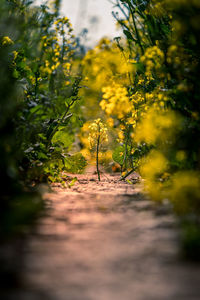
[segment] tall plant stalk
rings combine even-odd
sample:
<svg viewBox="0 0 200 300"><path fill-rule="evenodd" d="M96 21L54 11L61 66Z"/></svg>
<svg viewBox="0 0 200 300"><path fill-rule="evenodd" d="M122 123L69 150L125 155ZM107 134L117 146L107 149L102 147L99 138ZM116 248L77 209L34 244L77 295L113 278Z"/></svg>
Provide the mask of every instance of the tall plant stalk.
<svg viewBox="0 0 200 300"><path fill-rule="evenodd" d="M99 130L99 135L97 140L96 155L96 167L98 176L98 180L100 181L100 177L99 164L99 155L100 141L100 127Z"/></svg>
<svg viewBox="0 0 200 300"><path fill-rule="evenodd" d="M107 130L106 126L103 124L100 118L99 118L93 122L89 127L89 131L90 130L88 139L90 144L90 148L95 150L96 154L96 169L98 176L98 180L100 181L99 161L99 153L101 144L108 141Z"/></svg>

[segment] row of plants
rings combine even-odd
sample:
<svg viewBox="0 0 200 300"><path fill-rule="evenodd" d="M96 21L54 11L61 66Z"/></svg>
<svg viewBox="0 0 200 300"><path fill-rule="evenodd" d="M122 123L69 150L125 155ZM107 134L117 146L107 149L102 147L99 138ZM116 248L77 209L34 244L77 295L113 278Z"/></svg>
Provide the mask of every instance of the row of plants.
<svg viewBox="0 0 200 300"><path fill-rule="evenodd" d="M93 49L88 52L83 60L84 72L87 77L90 90L83 90L84 97L87 97L86 115L96 114L104 119L109 129L113 152L112 158L120 164L123 178L137 169L145 180L145 186L152 199L158 202L169 202L174 210L181 218L183 229L183 241L184 249L189 256L197 258L200 252L200 141L200 84L199 80L200 60L199 40L200 36L200 27L198 19L200 14L200 1L166 0L113 0L112 2L115 8L113 14L118 26L122 28L125 38L116 37L114 42L104 39ZM87 136L89 117L82 129L80 137L84 146L83 153L90 156ZM99 114L99 105L102 110Z"/></svg>
<svg viewBox="0 0 200 300"><path fill-rule="evenodd" d="M44 204L40 196L32 188L38 183L59 181L64 185L66 175L62 174L63 170L73 173L78 173L85 167L86 161L80 153L70 154L71 147L75 140L75 133L81 125L80 114L80 106L81 100L79 93L82 78L79 61L82 55L81 49L78 44L78 39L74 36L72 26L68 17L60 17L60 1L50 1L37 7L33 1L23 0L1 0L0 11L0 58L1 62L0 103L0 134L1 138L0 147L1 163L0 161L1 203L0 230L4 236L25 230L27 226L41 210Z"/></svg>

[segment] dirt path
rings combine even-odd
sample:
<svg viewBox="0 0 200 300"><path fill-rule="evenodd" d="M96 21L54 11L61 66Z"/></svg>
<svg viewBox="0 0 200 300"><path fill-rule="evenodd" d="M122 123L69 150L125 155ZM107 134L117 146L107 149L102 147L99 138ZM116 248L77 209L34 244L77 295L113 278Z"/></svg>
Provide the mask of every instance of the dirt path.
<svg viewBox="0 0 200 300"><path fill-rule="evenodd" d="M157 209L140 194L140 186L130 185L124 182L118 182L117 176L105 175L101 183L96 182L94 176L85 175L78 177L78 182L70 189L62 189L54 186L54 193L45 193L49 208L47 212L47 216L41 219L36 232L30 238L26 250L26 259L23 277L24 286L20 290L12 292L8 299L25 300L151 300L200 300L200 267L181 261L178 256L176 221L164 208Z"/></svg>

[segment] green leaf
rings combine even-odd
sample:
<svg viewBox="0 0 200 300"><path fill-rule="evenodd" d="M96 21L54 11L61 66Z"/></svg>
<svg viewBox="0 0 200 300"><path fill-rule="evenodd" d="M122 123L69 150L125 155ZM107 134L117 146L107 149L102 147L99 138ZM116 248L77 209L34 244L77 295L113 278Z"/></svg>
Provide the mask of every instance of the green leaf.
<svg viewBox="0 0 200 300"><path fill-rule="evenodd" d="M53 143L57 143L63 146L69 150L71 147L74 141L74 136L69 134L70 133L66 132L66 128L65 130L61 130L57 131L53 137L52 141Z"/></svg>
<svg viewBox="0 0 200 300"><path fill-rule="evenodd" d="M133 182L128 179L126 179L126 182L132 185L133 185Z"/></svg>
<svg viewBox="0 0 200 300"><path fill-rule="evenodd" d="M46 140L47 140L46 136L43 134L41 133L37 135L41 138L41 139L45 141Z"/></svg>
<svg viewBox="0 0 200 300"><path fill-rule="evenodd" d="M78 180L77 177L74 177L70 183L69 182L68 186L70 189L73 185L74 187L75 182Z"/></svg>
<svg viewBox="0 0 200 300"><path fill-rule="evenodd" d="M124 161L125 148L124 144L123 146L119 146L116 148L115 149L112 155L113 160L122 166Z"/></svg>
<svg viewBox="0 0 200 300"><path fill-rule="evenodd" d="M39 152L38 155L38 159L46 159L44 160L48 159L48 157L45 153L41 152Z"/></svg>
<svg viewBox="0 0 200 300"><path fill-rule="evenodd" d="M126 36L128 40L134 40L135 42L135 39L134 39L129 31L124 29L123 32Z"/></svg>
<svg viewBox="0 0 200 300"><path fill-rule="evenodd" d="M67 172L74 173L78 173L76 174L82 173L87 164L86 160L81 153L78 153L71 156L67 156L65 159L65 169Z"/></svg>
<svg viewBox="0 0 200 300"><path fill-rule="evenodd" d="M42 105L38 105L34 106L34 107L30 109L30 113L32 114L39 111L41 108L42 110Z"/></svg>

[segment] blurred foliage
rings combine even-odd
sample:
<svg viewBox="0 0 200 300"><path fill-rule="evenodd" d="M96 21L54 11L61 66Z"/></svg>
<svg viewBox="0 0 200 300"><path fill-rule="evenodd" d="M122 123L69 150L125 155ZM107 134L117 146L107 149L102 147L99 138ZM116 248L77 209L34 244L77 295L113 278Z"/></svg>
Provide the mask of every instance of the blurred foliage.
<svg viewBox="0 0 200 300"><path fill-rule="evenodd" d="M31 221L44 205L38 194L31 192L32 188L36 183L62 181L61 171L81 172L87 163L81 154L69 156L68 152L74 143L76 130L81 125L78 102L80 98L78 94L80 89L81 73L78 61L80 54L69 18L59 16L60 1L51 1L50 7L46 4L39 6L34 6L34 1L20 0L1 0L0 11L0 61L1 65L0 74L1 79L0 86L0 133L0 151L1 159L0 166L1 198L1 232L14 232Z"/></svg>
<svg viewBox="0 0 200 300"><path fill-rule="evenodd" d="M86 159L84 157L81 153L77 153L75 154L70 156L70 155L67 156L65 160L65 169L66 171L71 173L78 174L82 173L84 168L86 167L87 163Z"/></svg>

